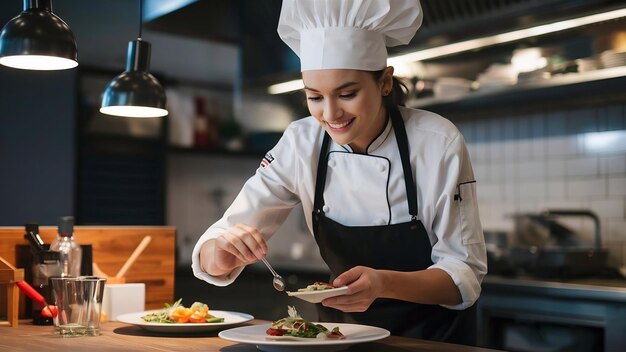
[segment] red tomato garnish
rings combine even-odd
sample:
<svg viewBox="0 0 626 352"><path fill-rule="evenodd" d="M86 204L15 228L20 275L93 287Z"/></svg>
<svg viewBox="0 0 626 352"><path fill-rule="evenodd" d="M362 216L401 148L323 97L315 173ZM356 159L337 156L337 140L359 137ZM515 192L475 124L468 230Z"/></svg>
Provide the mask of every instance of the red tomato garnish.
<svg viewBox="0 0 626 352"><path fill-rule="evenodd" d="M275 336L283 336L285 332L285 330L281 329L268 328L266 331L267 336L268 335Z"/></svg>
<svg viewBox="0 0 626 352"><path fill-rule="evenodd" d="M334 286L331 284L326 282L322 282L318 281L313 283L315 284L313 285L321 285Z"/></svg>
<svg viewBox="0 0 626 352"><path fill-rule="evenodd" d="M344 339L345 337L342 333L338 332L331 332L326 336L330 339Z"/></svg>
<svg viewBox="0 0 626 352"><path fill-rule="evenodd" d="M56 306L52 305L48 305L42 309L41 314L42 317L51 318L55 318L58 314L58 309Z"/></svg>

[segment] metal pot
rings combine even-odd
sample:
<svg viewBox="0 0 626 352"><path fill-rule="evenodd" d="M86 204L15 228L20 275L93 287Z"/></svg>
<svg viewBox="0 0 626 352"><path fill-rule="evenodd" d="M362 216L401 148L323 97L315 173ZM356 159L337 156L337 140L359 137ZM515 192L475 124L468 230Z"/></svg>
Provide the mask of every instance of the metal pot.
<svg viewBox="0 0 626 352"><path fill-rule="evenodd" d="M515 242L511 247L509 252L511 260L514 266L536 276L561 278L579 276L588 276L596 274L605 269L608 256L607 250L601 248L600 225L598 217L592 212L588 210L547 210L539 214L520 214L515 216L516 223ZM595 233L594 244L584 243L574 231L555 221L555 218L561 216L581 216L590 217L595 223Z"/></svg>

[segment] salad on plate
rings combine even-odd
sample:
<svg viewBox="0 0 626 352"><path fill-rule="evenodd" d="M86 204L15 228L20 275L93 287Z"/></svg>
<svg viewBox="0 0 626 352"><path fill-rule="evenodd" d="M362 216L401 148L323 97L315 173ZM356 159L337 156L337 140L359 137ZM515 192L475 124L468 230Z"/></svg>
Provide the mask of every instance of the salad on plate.
<svg viewBox="0 0 626 352"><path fill-rule="evenodd" d="M154 323L174 324L197 323L220 323L224 322L224 318L214 316L209 313L209 308L207 304L200 302L195 302L189 307L182 306L182 298L171 304L166 303L164 308L161 311L147 314L141 317L145 322Z"/></svg>
<svg viewBox="0 0 626 352"><path fill-rule="evenodd" d="M312 339L343 339L346 337L339 331L339 327L335 327L331 330L320 324L309 322L301 317L293 306L288 306L288 316L273 322L266 332L267 335L273 339L280 337L287 338Z"/></svg>
<svg viewBox="0 0 626 352"><path fill-rule="evenodd" d="M334 286L328 283L324 282L319 282L319 281L309 285L306 286L308 287L298 289L298 292L306 292L315 291L326 290L335 288Z"/></svg>

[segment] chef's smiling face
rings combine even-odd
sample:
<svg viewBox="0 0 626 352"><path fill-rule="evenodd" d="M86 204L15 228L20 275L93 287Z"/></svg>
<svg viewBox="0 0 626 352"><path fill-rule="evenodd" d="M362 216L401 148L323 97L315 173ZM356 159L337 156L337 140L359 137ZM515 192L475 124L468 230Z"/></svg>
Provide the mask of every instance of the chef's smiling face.
<svg viewBox="0 0 626 352"><path fill-rule="evenodd" d="M312 116L317 119L336 143L344 145L349 144L354 151L360 153L364 152L373 139L377 137L386 125L385 111L382 100L383 91L391 89L391 77L393 73L393 68L388 68L389 74L383 74L381 80L375 80L371 72L357 70L337 69L314 70L302 72L308 108Z"/></svg>

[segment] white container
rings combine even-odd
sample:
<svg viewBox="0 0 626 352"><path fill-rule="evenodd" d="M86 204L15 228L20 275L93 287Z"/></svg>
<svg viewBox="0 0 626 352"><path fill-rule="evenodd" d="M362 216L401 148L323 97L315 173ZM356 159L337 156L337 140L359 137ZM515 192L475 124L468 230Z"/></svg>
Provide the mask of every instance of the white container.
<svg viewBox="0 0 626 352"><path fill-rule="evenodd" d="M102 309L109 321L115 321L119 315L129 313L145 311L145 283L124 283L122 284L105 284Z"/></svg>

